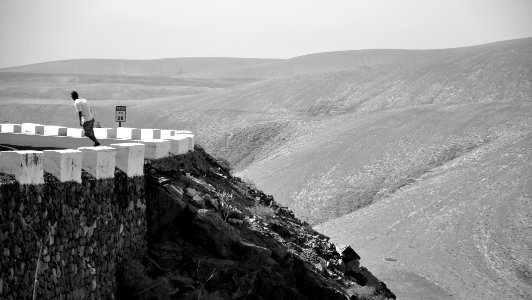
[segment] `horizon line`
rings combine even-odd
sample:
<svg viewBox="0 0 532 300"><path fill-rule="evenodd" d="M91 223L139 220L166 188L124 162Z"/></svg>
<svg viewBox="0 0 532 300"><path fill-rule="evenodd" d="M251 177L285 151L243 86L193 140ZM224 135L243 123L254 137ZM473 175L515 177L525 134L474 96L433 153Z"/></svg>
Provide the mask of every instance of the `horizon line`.
<svg viewBox="0 0 532 300"><path fill-rule="evenodd" d="M93 57L91 58L87 57L83 58L70 58L37 62L26 64L0 67L0 70L14 68L51 63L81 60L109 60L132 61L154 61L161 60L184 59L243 59L266 60L288 60L306 56L328 53L348 52L355 51L429 51L448 50L466 48L477 47L500 43L529 39L532 39L532 36L501 40L479 44L463 46L443 48L372 48L350 49L325 51L309 53L286 58L258 57L225 56L182 56L174 57L152 58L97 58Z"/></svg>

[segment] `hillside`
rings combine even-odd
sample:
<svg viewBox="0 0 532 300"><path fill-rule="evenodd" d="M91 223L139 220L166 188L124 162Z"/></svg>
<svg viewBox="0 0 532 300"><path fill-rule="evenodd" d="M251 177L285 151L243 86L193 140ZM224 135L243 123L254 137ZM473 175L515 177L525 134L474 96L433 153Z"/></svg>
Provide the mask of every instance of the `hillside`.
<svg viewBox="0 0 532 300"><path fill-rule="evenodd" d="M119 294L121 299L331 299L395 299L395 295L367 269L359 264L360 257L351 248L343 249L329 242L327 237L315 231L307 224L297 219L289 209L276 203L273 197L251 187L232 175L199 147L185 155L150 161L145 165L148 215L154 226L148 226L148 252L143 265L136 261L124 268L122 284Z"/></svg>
<svg viewBox="0 0 532 300"><path fill-rule="evenodd" d="M389 49L355 50L319 53L300 56L291 59L275 61L263 64L237 67L220 70L210 70L196 73L193 77L216 78L285 78L303 75L310 75L337 72L370 69L388 65L402 66L432 63L453 63L462 60L470 60L472 55L476 57L473 63L488 59L495 55L505 55L521 51L530 52L530 38L521 39L492 43L483 45L450 49L430 50L411 50ZM175 76L187 77L186 73Z"/></svg>
<svg viewBox="0 0 532 300"><path fill-rule="evenodd" d="M76 116L68 96L70 90L79 90L91 103L97 119L106 127L114 126L114 105L128 105L128 126L189 129L196 133L199 141L209 153L228 159L239 176L245 177L289 207L300 217L333 236L333 241L352 244L366 253L363 258L398 291L399 297L409 299L427 299L426 294L434 293L434 298L478 299L474 285L479 279L473 276L442 276L440 265L456 271L470 258L479 269L486 268L486 261L478 258L479 253L492 260L482 244L462 242L468 239L473 240L486 232L484 227L468 228L469 238L435 227L425 227L429 219L423 218L414 225L428 232L415 237L415 244L406 246L394 239L411 234L405 229L397 229L398 235L382 236L379 230L392 229L409 215L415 216L415 207L434 206L434 198L443 203L466 203L480 197L491 207L500 207L501 199L522 199L529 202L532 186L528 180L531 166L525 163L502 176L502 181L522 180L521 185L505 187L478 176L484 174L475 157L489 161L515 151L518 158L527 157L526 147L513 148L516 142L530 146L525 138L532 133L532 37L464 48L433 50L364 50L314 54L261 64L204 70L169 77L63 74L50 68L50 74L12 73L0 74L0 121L24 122L31 118L46 123L76 126ZM512 270L496 276L490 271L479 271L488 298L502 298L508 290L500 286L500 275L514 286L513 299L532 294L530 286L521 284L529 272L530 255L525 252L530 246L516 226L507 229L509 220L516 218L521 211L529 211L519 219L527 226L532 223L529 206L515 205L490 225L490 239L503 240L508 231L516 233L512 247L497 248L499 260L514 256L514 262L505 262ZM459 216L457 208L444 216L465 227L465 220L483 220L472 208ZM464 260L438 254L432 244L439 238L445 251L459 250ZM400 254L401 269L387 269L391 261L384 261L390 248ZM450 170L445 180L430 179L440 170ZM469 189L474 186L487 192L483 197ZM400 196L408 191L416 191L419 195ZM488 268L499 270L504 262ZM440 185L438 189L425 187L430 184ZM351 230L357 230L357 238L351 237ZM451 188L464 192L451 193Z"/></svg>
<svg viewBox="0 0 532 300"><path fill-rule="evenodd" d="M529 299L532 294L532 258L529 250L532 245L530 240L532 176L532 133L521 136L512 137L507 141L500 141L482 146L418 178L416 183L408 186L372 205L321 225L317 229L331 236L333 241L359 246L367 265L395 288L399 298L420 299L501 299Z"/></svg>
<svg viewBox="0 0 532 300"><path fill-rule="evenodd" d="M239 67L251 65L257 65L277 61L276 59L233 58L170 58L166 59L144 60L99 59L79 59L48 62L0 69L0 72L50 73L55 74L109 75L114 76L156 76L163 77L200 72L221 70L229 68Z"/></svg>

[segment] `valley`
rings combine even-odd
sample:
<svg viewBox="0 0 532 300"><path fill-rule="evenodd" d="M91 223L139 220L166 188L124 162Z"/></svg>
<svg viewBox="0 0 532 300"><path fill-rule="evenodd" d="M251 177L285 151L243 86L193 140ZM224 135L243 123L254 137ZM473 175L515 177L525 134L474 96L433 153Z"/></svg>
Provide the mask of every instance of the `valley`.
<svg viewBox="0 0 532 300"><path fill-rule="evenodd" d="M35 122L77 127L77 117L69 97L70 91L75 90L90 101L94 114L103 127L114 127L114 105L128 105L128 127L187 129L194 131L198 142L212 155L226 159L232 164L234 173L268 193L337 243L353 245L360 252L364 263L402 299L526 299L532 297L531 272L532 172L532 37L471 47L436 50L362 50L311 54L290 59L268 60L215 58L179 59L146 61L72 60L0 69L0 122Z"/></svg>

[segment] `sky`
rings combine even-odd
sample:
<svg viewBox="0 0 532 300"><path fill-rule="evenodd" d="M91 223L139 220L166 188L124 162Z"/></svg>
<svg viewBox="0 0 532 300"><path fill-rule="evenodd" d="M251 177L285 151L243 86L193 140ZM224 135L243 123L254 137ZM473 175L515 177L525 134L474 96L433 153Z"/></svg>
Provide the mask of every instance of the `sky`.
<svg viewBox="0 0 532 300"><path fill-rule="evenodd" d="M427 49L459 47L532 36L532 0L260 0L145 0L0 0L0 68L48 61L83 58L146 59L181 57L230 57L289 58L306 54L331 51L365 49Z"/></svg>

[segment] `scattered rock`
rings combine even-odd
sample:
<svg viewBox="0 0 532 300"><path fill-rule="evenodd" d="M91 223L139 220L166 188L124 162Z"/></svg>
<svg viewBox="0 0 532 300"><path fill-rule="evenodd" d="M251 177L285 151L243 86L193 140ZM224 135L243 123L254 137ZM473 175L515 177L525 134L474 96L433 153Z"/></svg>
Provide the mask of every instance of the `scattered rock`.
<svg viewBox="0 0 532 300"><path fill-rule="evenodd" d="M191 188L186 188L186 192L188 196L193 197L198 193L195 189Z"/></svg>
<svg viewBox="0 0 532 300"><path fill-rule="evenodd" d="M165 187L165 188L175 199L180 200L183 198L183 190L180 188L174 187L176 186L169 184L167 184L163 186Z"/></svg>
<svg viewBox="0 0 532 300"><path fill-rule="evenodd" d="M360 256L350 247L352 246L337 246L337 247L336 251L341 254L343 260L346 261L356 260L360 260Z"/></svg>
<svg viewBox="0 0 532 300"><path fill-rule="evenodd" d="M202 197L197 194L192 198L192 204L197 207L200 208L204 208L205 206L205 202Z"/></svg>
<svg viewBox="0 0 532 300"><path fill-rule="evenodd" d="M239 225L243 224L243 221L239 219L232 218L228 218L227 221L229 223L233 225Z"/></svg>

